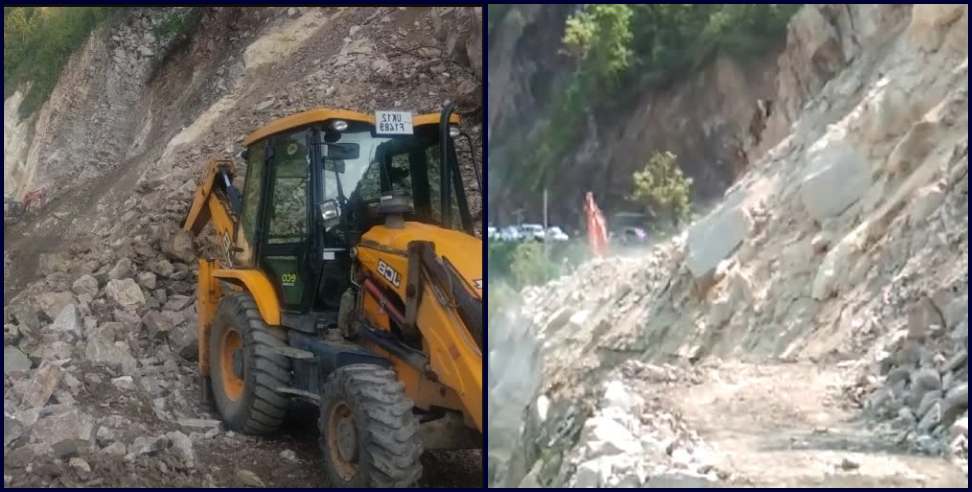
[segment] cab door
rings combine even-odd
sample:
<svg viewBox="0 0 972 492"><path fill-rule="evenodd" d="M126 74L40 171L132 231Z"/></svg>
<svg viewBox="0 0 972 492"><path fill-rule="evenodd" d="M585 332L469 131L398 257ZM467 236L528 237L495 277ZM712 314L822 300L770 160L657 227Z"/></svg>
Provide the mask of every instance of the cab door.
<svg viewBox="0 0 972 492"><path fill-rule="evenodd" d="M312 276L308 266L309 240L312 227L310 212L311 168L309 129L270 137L268 148L267 187L264 194L259 255L260 264L276 287L283 307L288 310L301 310L305 303L305 295L311 290Z"/></svg>

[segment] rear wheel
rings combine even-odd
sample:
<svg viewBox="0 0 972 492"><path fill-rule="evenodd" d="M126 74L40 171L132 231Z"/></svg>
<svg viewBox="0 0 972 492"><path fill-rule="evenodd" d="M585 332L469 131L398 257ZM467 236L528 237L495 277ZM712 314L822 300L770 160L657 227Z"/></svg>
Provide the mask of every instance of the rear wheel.
<svg viewBox="0 0 972 492"><path fill-rule="evenodd" d="M287 398L277 393L276 388L288 386L290 378L290 363L288 359L274 351L274 347L286 346L286 331L281 328L271 328L264 323L252 298L247 293L225 297L221 300L210 335L209 350L210 377L214 403L229 429L250 434L265 434L277 430L284 419L288 404Z"/></svg>
<svg viewBox="0 0 972 492"><path fill-rule="evenodd" d="M340 368L330 375L322 393L319 426L321 435L320 443L324 459L325 472L334 487L405 487L414 486L422 474L420 459L422 446L418 432L419 424L412 412L413 404L405 395L403 385L398 381L394 371L380 366L367 364L354 364Z"/></svg>

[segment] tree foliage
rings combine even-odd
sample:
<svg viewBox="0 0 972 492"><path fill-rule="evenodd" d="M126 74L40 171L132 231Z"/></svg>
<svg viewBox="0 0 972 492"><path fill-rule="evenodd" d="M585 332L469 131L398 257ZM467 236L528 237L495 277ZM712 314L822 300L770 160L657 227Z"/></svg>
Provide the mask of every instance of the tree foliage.
<svg viewBox="0 0 972 492"><path fill-rule="evenodd" d="M629 198L644 205L653 215L657 216L663 213L668 216L676 227L679 223L688 219L691 213L691 193L692 179L685 177L677 164L677 156L670 152L655 152L642 169L632 175L633 191Z"/></svg>
<svg viewBox="0 0 972 492"><path fill-rule="evenodd" d="M541 127L523 144L523 161L509 171L508 184L523 190L539 189L555 178L559 163L581 141L587 119L599 113L612 114L630 104L632 98L645 89L678 82L698 70L719 53L742 60L763 53L784 41L787 22L801 5L797 4L670 4L616 5L588 4L569 17L564 25L563 50L575 63L564 90L555 92ZM508 18L508 6L499 11Z"/></svg>
<svg viewBox="0 0 972 492"><path fill-rule="evenodd" d="M115 17L126 9L107 7L4 7L4 84L6 97L23 84L30 82L19 110L22 116L27 116L40 107L52 91L63 68L73 52L83 44L91 32L100 24Z"/></svg>
<svg viewBox="0 0 972 492"><path fill-rule="evenodd" d="M513 253L511 271L515 285L521 286L542 284L559 274L559 267L545 256L542 243L534 241L528 241L518 245Z"/></svg>

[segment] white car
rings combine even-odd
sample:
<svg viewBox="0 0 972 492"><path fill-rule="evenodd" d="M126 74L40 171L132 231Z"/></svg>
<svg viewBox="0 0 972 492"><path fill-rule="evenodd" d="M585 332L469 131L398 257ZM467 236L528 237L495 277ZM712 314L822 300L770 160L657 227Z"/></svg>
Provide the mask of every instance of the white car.
<svg viewBox="0 0 972 492"><path fill-rule="evenodd" d="M557 226L553 226L548 228L546 232L546 236L549 240L554 241L569 241L569 236L565 233Z"/></svg>
<svg viewBox="0 0 972 492"><path fill-rule="evenodd" d="M522 224L518 227L523 239L530 239L540 241L544 241L545 232L543 226L536 224Z"/></svg>
<svg viewBox="0 0 972 492"><path fill-rule="evenodd" d="M521 240L521 235L517 228L513 226L507 226L500 230L499 235L499 239L502 241L507 241L511 242Z"/></svg>

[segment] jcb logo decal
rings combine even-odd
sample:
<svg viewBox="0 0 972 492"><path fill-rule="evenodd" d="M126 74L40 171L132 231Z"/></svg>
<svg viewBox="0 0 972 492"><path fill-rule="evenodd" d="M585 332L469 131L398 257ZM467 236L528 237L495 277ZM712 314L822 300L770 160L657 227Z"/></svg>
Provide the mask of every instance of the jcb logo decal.
<svg viewBox="0 0 972 492"><path fill-rule="evenodd" d="M379 259L378 266L378 273L381 275L397 288L400 286L401 278L399 273L390 266L383 261Z"/></svg>

